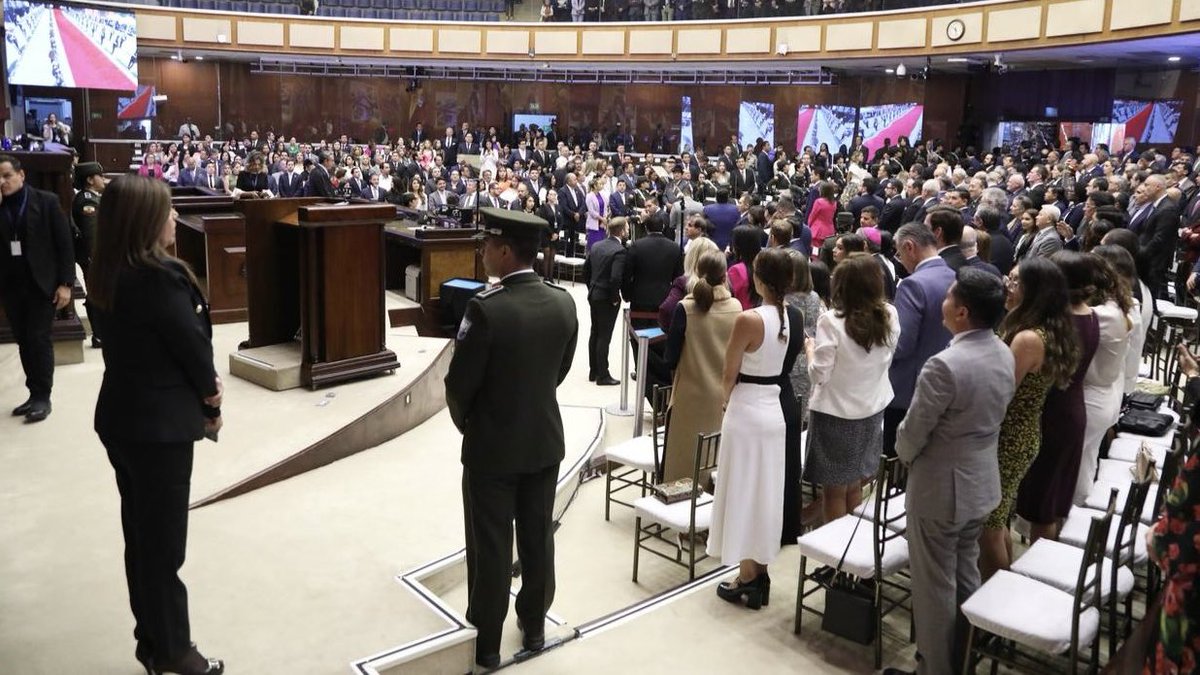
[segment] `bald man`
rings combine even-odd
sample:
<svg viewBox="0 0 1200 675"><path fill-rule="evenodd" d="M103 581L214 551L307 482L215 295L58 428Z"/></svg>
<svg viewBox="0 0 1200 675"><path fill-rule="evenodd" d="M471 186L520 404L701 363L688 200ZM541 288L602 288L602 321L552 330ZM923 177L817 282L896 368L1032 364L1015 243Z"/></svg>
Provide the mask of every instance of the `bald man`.
<svg viewBox="0 0 1200 675"><path fill-rule="evenodd" d="M1143 191L1149 213L1140 220L1140 227L1135 230L1139 237L1138 271L1156 299L1167 299L1166 280L1167 271L1172 262L1178 239L1180 216L1178 205L1169 199L1166 193L1166 181L1162 175L1154 174L1145 179L1139 189Z"/></svg>

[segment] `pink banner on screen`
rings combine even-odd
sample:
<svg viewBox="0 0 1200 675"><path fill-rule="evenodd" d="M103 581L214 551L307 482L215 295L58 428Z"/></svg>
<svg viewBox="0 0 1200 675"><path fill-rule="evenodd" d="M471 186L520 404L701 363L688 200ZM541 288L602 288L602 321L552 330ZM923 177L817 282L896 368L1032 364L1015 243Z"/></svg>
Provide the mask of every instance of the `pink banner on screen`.
<svg viewBox="0 0 1200 675"><path fill-rule="evenodd" d="M62 40L63 49L76 87L118 90L135 90L138 82L128 71L118 66L107 53L102 49L67 16L58 7L53 12L55 23Z"/></svg>
<svg viewBox="0 0 1200 675"><path fill-rule="evenodd" d="M889 138L892 145L897 145L899 137L906 137L912 142L920 139L923 116L923 106L918 104L897 104L891 105L864 107L860 109L860 132L864 139L864 144L869 152L869 159L874 157L876 151L884 145L884 140Z"/></svg>

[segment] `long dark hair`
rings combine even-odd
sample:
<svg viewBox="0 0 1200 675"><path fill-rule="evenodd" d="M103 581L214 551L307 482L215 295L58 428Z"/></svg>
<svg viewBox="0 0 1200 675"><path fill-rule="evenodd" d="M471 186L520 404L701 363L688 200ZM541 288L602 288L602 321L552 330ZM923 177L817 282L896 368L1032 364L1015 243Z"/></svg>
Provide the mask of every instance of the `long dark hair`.
<svg viewBox="0 0 1200 675"><path fill-rule="evenodd" d="M1134 305L1129 282L1105 256L1097 255L1094 250L1086 256L1093 265L1094 280L1096 291L1088 303L1094 306L1103 304L1111 300L1117 305L1126 319L1127 331L1133 327L1128 317Z"/></svg>
<svg viewBox="0 0 1200 675"><path fill-rule="evenodd" d="M734 228L732 235L732 247L737 262L744 263L748 276L753 274L754 262L762 249L762 229L749 225L743 225ZM753 305L761 304L761 300L751 279L750 284L750 297Z"/></svg>
<svg viewBox="0 0 1200 675"><path fill-rule="evenodd" d="M874 346L885 346L892 337L881 268L877 260L870 254L858 252L850 255L837 266L832 274L832 307L839 319L844 317L847 334L868 353Z"/></svg>
<svg viewBox="0 0 1200 675"><path fill-rule="evenodd" d="M696 265L696 280L691 290L691 294L698 309L703 313L709 312L715 300L715 288L726 284L727 265L724 254L714 250L702 254Z"/></svg>
<svg viewBox="0 0 1200 675"><path fill-rule="evenodd" d="M1066 278L1070 304L1088 303L1096 293L1095 267L1085 254L1068 250L1061 250L1050 256L1051 261L1058 265Z"/></svg>
<svg viewBox="0 0 1200 675"><path fill-rule="evenodd" d="M777 337L781 342L786 342L788 337L785 327L785 321L784 298L791 286L793 270L793 264L783 248L770 248L761 252L755 259L753 271L755 277L765 286L771 290L772 299L779 315L780 325Z"/></svg>
<svg viewBox="0 0 1200 675"><path fill-rule="evenodd" d="M133 175L122 175L111 182L106 188L97 213L96 238L87 279L89 303L102 309L111 309L115 302L118 283L122 270L141 268L165 268L169 262L184 271L195 285L196 278L188 265L168 253L159 242L164 224L171 215L172 208L169 190L163 181Z"/></svg>
<svg viewBox="0 0 1200 675"><path fill-rule="evenodd" d="M1044 357L1041 371L1057 386L1064 389L1069 385L1080 358L1079 339L1071 314L1067 278L1057 264L1043 257L1034 257L1020 261L1017 272L1023 295L1021 303L1007 314L1001 325L1000 336L1010 345L1018 333L1025 330L1040 330L1044 339Z"/></svg>

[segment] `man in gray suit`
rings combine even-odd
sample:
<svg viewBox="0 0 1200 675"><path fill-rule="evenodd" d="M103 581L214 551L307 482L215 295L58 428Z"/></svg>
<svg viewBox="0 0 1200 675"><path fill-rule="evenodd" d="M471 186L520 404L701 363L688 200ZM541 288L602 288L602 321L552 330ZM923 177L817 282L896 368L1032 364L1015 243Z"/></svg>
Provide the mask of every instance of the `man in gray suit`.
<svg viewBox="0 0 1200 675"><path fill-rule="evenodd" d="M997 450L998 436L1007 406L1014 393L1014 361L1009 348L992 332L1004 313L1004 289L1000 279L981 269L968 266L960 270L942 305L943 322L953 336L950 347L930 357L920 372L909 410L897 433L896 455L909 466L906 509L919 675L950 675L961 670L966 639L966 624L958 608L979 587L978 546L983 520L1001 502ZM901 672L886 668L885 675Z"/></svg>

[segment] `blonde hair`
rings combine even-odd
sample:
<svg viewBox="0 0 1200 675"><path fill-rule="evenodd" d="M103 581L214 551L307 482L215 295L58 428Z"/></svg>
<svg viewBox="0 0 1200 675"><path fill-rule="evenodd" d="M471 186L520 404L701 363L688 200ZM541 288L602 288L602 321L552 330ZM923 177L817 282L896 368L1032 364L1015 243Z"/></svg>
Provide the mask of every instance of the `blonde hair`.
<svg viewBox="0 0 1200 675"><path fill-rule="evenodd" d="M687 286L689 291L694 284L697 276L697 269L700 258L707 252L721 252L716 243L706 237L702 237L691 241L684 259L684 274L688 280Z"/></svg>

